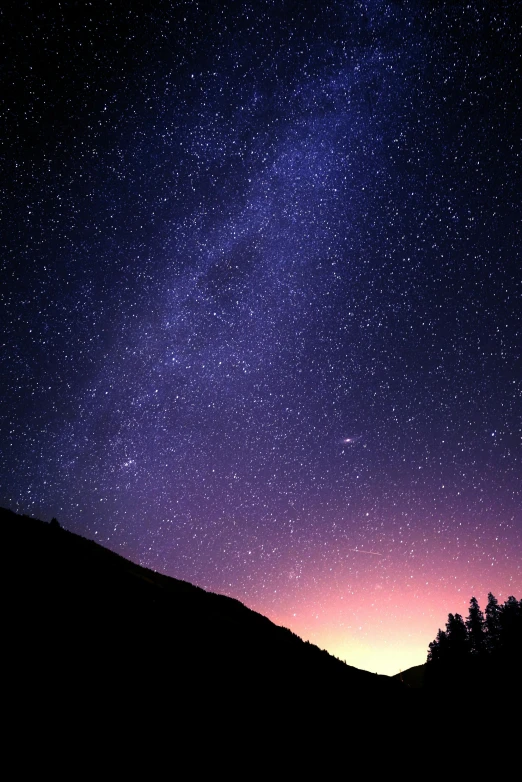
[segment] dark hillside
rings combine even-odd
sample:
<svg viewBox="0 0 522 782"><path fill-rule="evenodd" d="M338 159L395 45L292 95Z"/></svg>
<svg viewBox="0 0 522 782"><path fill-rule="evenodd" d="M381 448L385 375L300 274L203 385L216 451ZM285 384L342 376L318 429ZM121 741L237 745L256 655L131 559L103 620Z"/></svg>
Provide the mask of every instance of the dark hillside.
<svg viewBox="0 0 522 782"><path fill-rule="evenodd" d="M167 702L192 703L222 702L250 708L264 702L290 709L338 701L347 703L360 700L390 703L405 696L402 686L388 677L379 676L350 667L235 600L156 573L135 564L93 542L62 529L56 522L49 524L1 510L4 563L8 575L6 599L12 668L20 678L20 689L60 698L106 698L107 693L154 701L159 697Z"/></svg>
<svg viewBox="0 0 522 782"><path fill-rule="evenodd" d="M414 666L401 672L393 677L394 679L399 680L408 688L417 689L424 687L425 671L425 664Z"/></svg>

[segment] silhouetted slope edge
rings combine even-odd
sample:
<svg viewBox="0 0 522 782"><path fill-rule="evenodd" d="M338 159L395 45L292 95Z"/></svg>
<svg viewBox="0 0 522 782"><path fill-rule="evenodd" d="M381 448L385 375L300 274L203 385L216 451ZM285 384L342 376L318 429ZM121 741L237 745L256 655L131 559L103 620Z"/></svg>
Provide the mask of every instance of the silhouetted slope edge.
<svg viewBox="0 0 522 782"><path fill-rule="evenodd" d="M13 569L8 584L8 630L14 652L12 664L25 676L24 687L49 687L55 695L71 690L82 696L112 692L130 692L143 699L159 697L176 702L222 700L255 703L313 703L342 698L348 702L355 697L396 701L404 696L404 688L395 680L350 667L234 599L208 592L188 583L143 568L89 540L50 524L1 509L2 537Z"/></svg>
<svg viewBox="0 0 522 782"><path fill-rule="evenodd" d="M393 678L400 681L409 688L416 689L424 688L425 668L425 664L421 664L409 668L393 676Z"/></svg>

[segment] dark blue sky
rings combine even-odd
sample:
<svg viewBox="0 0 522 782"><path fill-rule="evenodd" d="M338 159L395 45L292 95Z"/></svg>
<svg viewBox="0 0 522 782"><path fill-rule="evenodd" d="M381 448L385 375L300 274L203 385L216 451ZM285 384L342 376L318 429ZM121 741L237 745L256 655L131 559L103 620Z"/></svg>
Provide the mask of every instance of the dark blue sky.
<svg viewBox="0 0 522 782"><path fill-rule="evenodd" d="M49 518L153 568L238 598L355 664L388 672L420 661L448 611L464 611L473 591L482 602L490 589L501 599L522 592L521 432L521 279L520 234L521 166L520 4L513 2L374 2L351 2L59 4L21 3L2 14L6 90L2 139L2 404L0 412L0 503L15 510Z"/></svg>

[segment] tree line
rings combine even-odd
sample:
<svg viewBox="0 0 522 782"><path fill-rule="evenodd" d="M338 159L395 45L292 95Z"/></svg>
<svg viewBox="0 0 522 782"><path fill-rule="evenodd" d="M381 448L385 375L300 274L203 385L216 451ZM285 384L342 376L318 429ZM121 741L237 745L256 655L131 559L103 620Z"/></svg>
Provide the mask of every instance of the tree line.
<svg viewBox="0 0 522 782"><path fill-rule="evenodd" d="M485 611L482 611L476 598L471 597L468 616L465 620L460 614L449 614L445 630L439 629L436 638L429 645L426 670L428 680L438 682L449 676L456 675L464 679L469 675L479 674L504 679L513 675L518 676L515 669L522 658L522 602L511 596L501 605L490 591Z"/></svg>

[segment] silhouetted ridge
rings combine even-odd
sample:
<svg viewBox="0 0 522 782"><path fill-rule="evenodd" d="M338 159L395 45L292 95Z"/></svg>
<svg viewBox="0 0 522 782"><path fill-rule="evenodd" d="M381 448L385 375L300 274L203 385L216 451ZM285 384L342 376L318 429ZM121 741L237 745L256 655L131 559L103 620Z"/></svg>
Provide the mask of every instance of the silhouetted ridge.
<svg viewBox="0 0 522 782"><path fill-rule="evenodd" d="M23 688L51 691L54 698L72 693L78 698L100 697L108 692L151 698L159 697L176 703L226 701L246 706L262 702L297 709L299 703L316 704L332 699L379 698L387 702L403 696L403 688L390 678L362 671L347 665L232 598L207 592L186 582L171 578L137 565L95 543L61 528L56 520L49 524L1 509L4 548L15 563L9 597L9 636L13 641L13 666L24 675Z"/></svg>

